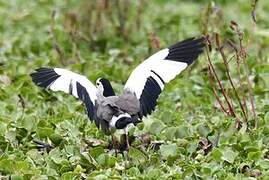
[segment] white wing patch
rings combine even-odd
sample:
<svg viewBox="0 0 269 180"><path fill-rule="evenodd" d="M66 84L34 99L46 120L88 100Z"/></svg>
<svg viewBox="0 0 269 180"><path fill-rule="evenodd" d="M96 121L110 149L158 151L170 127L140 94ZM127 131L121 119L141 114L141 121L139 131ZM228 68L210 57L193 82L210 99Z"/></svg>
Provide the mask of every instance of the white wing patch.
<svg viewBox="0 0 269 180"><path fill-rule="evenodd" d="M79 83L85 88L94 104L96 99L97 99L96 94L97 89L96 88L86 77L68 70L59 68L39 68L35 72L31 74L33 80L37 85L42 87L47 88L53 91L62 91L66 93L69 93L78 98L77 87L77 82Z"/></svg>
<svg viewBox="0 0 269 180"><path fill-rule="evenodd" d="M72 87L72 95L78 98L77 91L76 82L79 82L82 86L86 88L87 91L93 102L94 104L96 99L97 99L96 94L97 89L96 88L86 77L76 73L70 71L65 69L58 68L54 68L54 70L60 77L54 82L48 88L54 91L63 91L67 93L71 92L70 91L70 87Z"/></svg>
<svg viewBox="0 0 269 180"><path fill-rule="evenodd" d="M84 102L85 105L87 110L87 113L90 119L91 120L95 119L96 110L95 107L95 102L97 98L96 94L97 90L95 86L85 77L76 73L71 72L71 71L59 68L39 68L35 72L31 74L32 79L35 84L41 87L49 89L53 91L62 91L66 93L68 93L74 96Z"/></svg>
<svg viewBox="0 0 269 180"><path fill-rule="evenodd" d="M124 88L134 93L140 102L140 107L141 111L139 115L141 119L141 117L151 113L154 109L157 103L157 100L164 87L165 84L169 82L173 79L197 59L199 55L203 52L204 42L204 37L198 39L194 38L187 39L173 45L168 48L161 50L151 56L139 65L134 69L126 83Z"/></svg>
<svg viewBox="0 0 269 180"><path fill-rule="evenodd" d="M188 66L187 63L165 60L163 59L169 54L168 49L163 49L150 57L134 69L125 85L125 89L129 89L136 94L137 98L139 99L141 95L148 77L153 77L160 87L162 89L164 88L164 84L162 81L166 83L170 82L173 79L183 70Z"/></svg>

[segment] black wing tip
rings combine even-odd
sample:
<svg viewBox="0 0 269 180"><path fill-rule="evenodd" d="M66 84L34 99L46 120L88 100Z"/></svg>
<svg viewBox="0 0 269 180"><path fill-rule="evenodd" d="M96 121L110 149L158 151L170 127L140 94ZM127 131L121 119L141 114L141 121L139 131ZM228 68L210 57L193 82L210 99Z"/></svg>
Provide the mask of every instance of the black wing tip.
<svg viewBox="0 0 269 180"><path fill-rule="evenodd" d="M193 63L203 51L204 48L206 44L205 43L206 38L203 36L199 37L192 37L184 40L173 45L168 48L169 49L169 53L165 59L174 61L187 63L189 65Z"/></svg>
<svg viewBox="0 0 269 180"><path fill-rule="evenodd" d="M201 44L205 45L205 40L206 40L205 36L200 36L202 37L194 37L188 38L182 41L178 42L174 44L167 48L170 50L186 45L192 44L196 45L194 44Z"/></svg>
<svg viewBox="0 0 269 180"><path fill-rule="evenodd" d="M41 67L39 68L37 68L33 71L35 72L30 73L30 76L33 77L33 76L43 72L50 72L55 70L53 68Z"/></svg>
<svg viewBox="0 0 269 180"><path fill-rule="evenodd" d="M35 72L31 73L30 75L32 79L32 80L36 85L44 88L48 88L56 79L60 77L60 75L59 75L55 72L53 68L46 68L43 67L35 69Z"/></svg>

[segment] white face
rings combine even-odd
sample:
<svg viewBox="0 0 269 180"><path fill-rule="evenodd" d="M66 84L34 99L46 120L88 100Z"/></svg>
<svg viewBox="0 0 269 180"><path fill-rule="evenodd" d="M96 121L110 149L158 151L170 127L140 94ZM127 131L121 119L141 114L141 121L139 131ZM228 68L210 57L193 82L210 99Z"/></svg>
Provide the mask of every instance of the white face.
<svg viewBox="0 0 269 180"><path fill-rule="evenodd" d="M104 90L104 88L100 80L102 78L98 78L96 81L96 86L99 91L103 92Z"/></svg>
<svg viewBox="0 0 269 180"><path fill-rule="evenodd" d="M101 85L100 79L102 78L98 78L96 81L96 85L97 87Z"/></svg>

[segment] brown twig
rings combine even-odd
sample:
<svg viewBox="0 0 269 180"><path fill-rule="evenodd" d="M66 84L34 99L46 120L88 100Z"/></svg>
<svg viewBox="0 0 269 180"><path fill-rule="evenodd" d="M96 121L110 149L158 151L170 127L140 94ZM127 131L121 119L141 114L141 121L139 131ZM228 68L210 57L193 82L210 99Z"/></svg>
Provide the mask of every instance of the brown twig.
<svg viewBox="0 0 269 180"><path fill-rule="evenodd" d="M207 58L209 65L210 69L212 70L212 74L213 76L217 81L218 85L221 90L222 95L223 95L228 106L229 112L232 114L228 114L236 118L237 122L238 120L238 118L236 116L234 108L233 108L231 103L228 97L228 96L225 91L223 86L220 81L219 77L218 77L213 65L211 59L209 55L209 49L207 45L206 48L206 52ZM207 37L207 41L211 44L208 38Z"/></svg>
<svg viewBox="0 0 269 180"><path fill-rule="evenodd" d="M140 28L141 24L141 20L142 16L141 15L145 7L145 0L140 0L137 8L137 12L135 21L136 23L135 22L136 26L136 27L137 32Z"/></svg>
<svg viewBox="0 0 269 180"><path fill-rule="evenodd" d="M233 48L235 49L238 61L241 59L245 72L247 81L248 91L250 99L251 106L251 110L253 114L255 122L255 128L259 127L258 126L258 120L256 115L255 106L254 100L253 93L250 80L249 79L249 70L246 61L247 54L245 48L243 44L243 39L244 35L243 32L241 32L240 28L239 28L237 23L233 21L231 21L231 26L230 24L231 29L235 32L238 38L240 47L239 46L239 51L237 48ZM235 46L231 43L230 44L231 46ZM257 2L256 0L255 4Z"/></svg>
<svg viewBox="0 0 269 180"><path fill-rule="evenodd" d="M236 62L237 66L236 66L238 77L239 75L239 83L240 85L238 89L239 89L240 93L242 96L243 106L246 112L246 116L248 119L248 110L246 100L246 96L244 92L244 87L242 81L243 83L242 73L240 69L240 56L238 52L238 50L235 45L231 40L229 40L227 41L230 46L234 49L235 53L236 54L232 57L236 57Z"/></svg>
<svg viewBox="0 0 269 180"><path fill-rule="evenodd" d="M256 9L258 1L259 0L253 0L251 5L252 7L251 16L252 14L252 20L255 22L253 23L257 23L256 13Z"/></svg>
<svg viewBox="0 0 269 180"><path fill-rule="evenodd" d="M220 44L220 40L219 35L218 33L215 34L216 40L216 42L217 48L221 55L225 66L227 76L232 87L235 94L237 100L243 113L244 118L245 122L247 122L247 118L246 113L244 107L241 102L239 95L232 80L230 73L230 70L228 64L227 58L223 50L223 48Z"/></svg>
<svg viewBox="0 0 269 180"><path fill-rule="evenodd" d="M57 42L55 35L54 24L55 26L55 18L56 12L55 9L52 13L51 18L50 30L49 32L52 38L52 45L56 52L58 53L60 61L62 65L65 65L64 56L64 54L61 48Z"/></svg>
<svg viewBox="0 0 269 180"><path fill-rule="evenodd" d="M214 95L220 106L222 111L228 115L228 116L230 115L225 108L217 93L216 86L215 88L214 81L215 79L211 68L208 64L208 71L209 81L211 85Z"/></svg>
<svg viewBox="0 0 269 180"><path fill-rule="evenodd" d="M120 32L123 37L124 37L127 41L128 37L126 30L126 15L127 17L126 13L129 11L127 11L129 6L129 0L124 1L124 3L122 3L118 0L114 1L116 2L116 6L118 14L118 16L120 27ZM124 7L121 7L121 3L122 5Z"/></svg>

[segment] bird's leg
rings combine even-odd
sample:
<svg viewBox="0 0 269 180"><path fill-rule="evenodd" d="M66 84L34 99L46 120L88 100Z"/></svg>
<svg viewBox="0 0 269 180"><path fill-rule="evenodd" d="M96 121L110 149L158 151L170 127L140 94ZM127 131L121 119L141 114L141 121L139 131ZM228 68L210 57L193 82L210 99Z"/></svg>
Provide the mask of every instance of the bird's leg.
<svg viewBox="0 0 269 180"><path fill-rule="evenodd" d="M124 129L126 141L126 150L128 153L129 149L129 145L130 147L129 143L128 132L128 128L127 127L125 128Z"/></svg>
<svg viewBox="0 0 269 180"><path fill-rule="evenodd" d="M117 148L117 142L116 142L114 134L111 134L112 141L113 147L115 151L116 156L116 158L118 153Z"/></svg>
<svg viewBox="0 0 269 180"><path fill-rule="evenodd" d="M129 161L130 161L130 158L128 153L129 151L130 144L129 143L128 132L128 128L126 128L128 127L124 128L125 135L126 147L126 160Z"/></svg>

